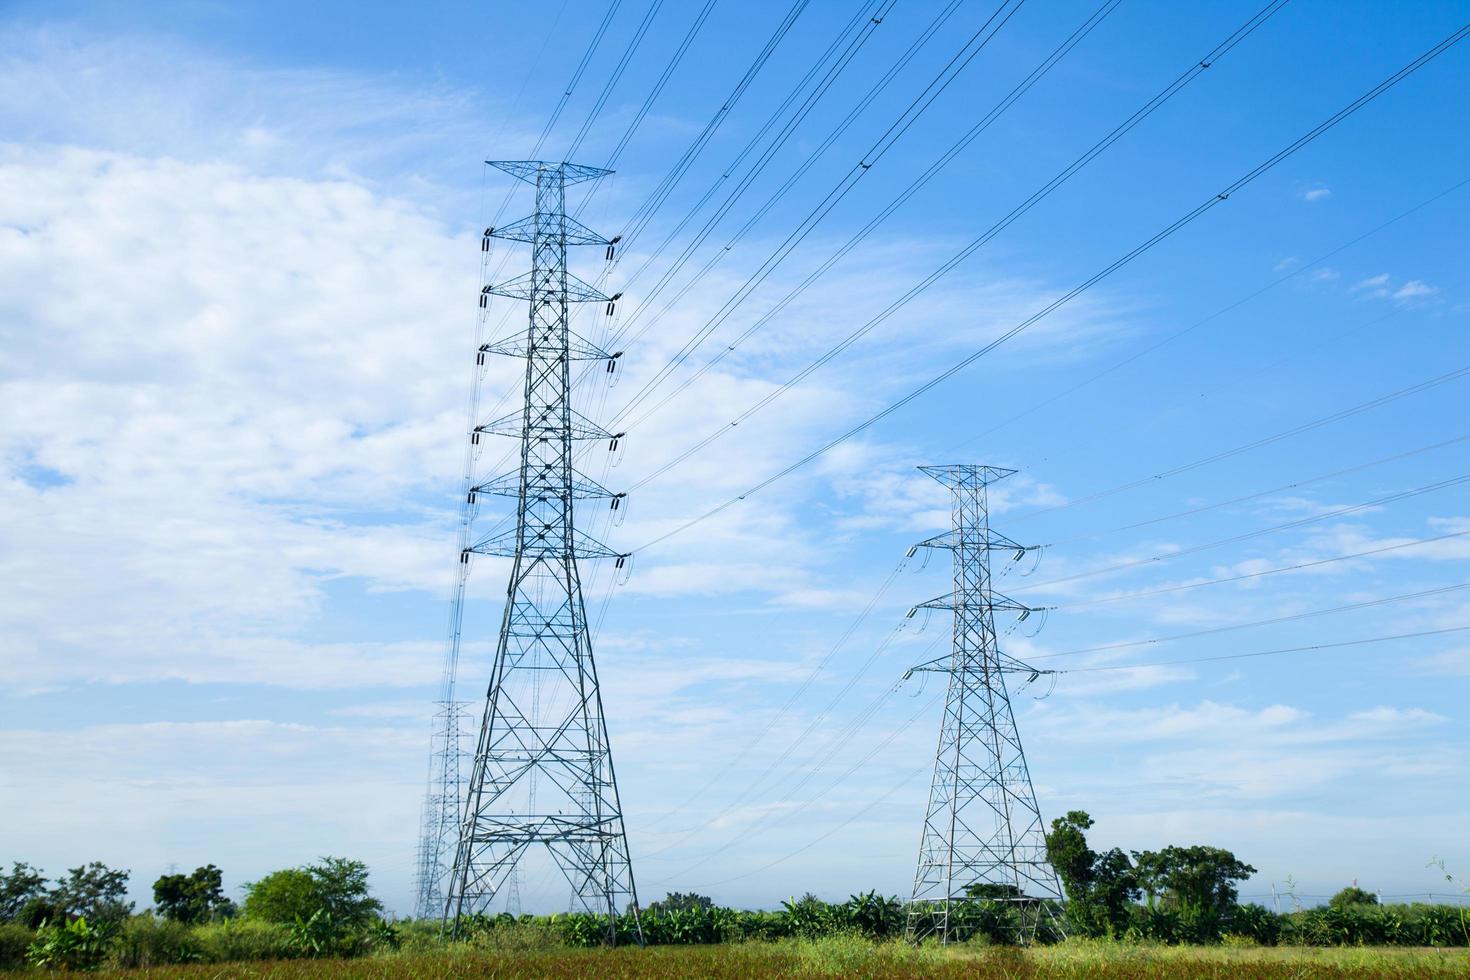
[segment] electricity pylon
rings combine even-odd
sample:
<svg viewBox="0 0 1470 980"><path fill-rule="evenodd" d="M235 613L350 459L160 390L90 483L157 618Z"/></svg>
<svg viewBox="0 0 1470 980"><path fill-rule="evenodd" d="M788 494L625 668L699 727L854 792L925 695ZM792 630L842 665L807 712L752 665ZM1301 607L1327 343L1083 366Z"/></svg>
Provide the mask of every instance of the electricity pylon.
<svg viewBox="0 0 1470 980"><path fill-rule="evenodd" d="M535 211L530 217L487 231L485 237L531 244L531 271L503 283L484 287L483 294L528 301L530 318L525 333L481 346L479 354L512 356L525 361L524 400L519 412L474 427L473 442L485 435L507 436L519 442L518 470L470 487L467 500L498 494L517 499L515 528L485 536L464 547L459 561L467 566L475 554L511 558L511 572L491 680L459 820L442 914L455 930L464 916L486 912L529 848L543 846L571 888L573 907L607 917L607 940L613 943L625 904L633 918L633 934L642 941L635 887L583 599L578 562L602 557L622 565L626 558L576 529L574 501L592 498L622 499L573 469L573 444L585 440L606 440L614 450L619 439L572 409L571 361L615 358L570 330L568 303L615 301L567 271L567 245L613 245L566 214L565 187L611 172L562 162L489 161L490 165L535 186Z"/></svg>
<svg viewBox="0 0 1470 980"><path fill-rule="evenodd" d="M949 487L953 496L951 530L914 546L950 550L953 558L953 592L910 609L947 609L953 611L953 639L950 654L911 669L948 674L948 688L907 923L908 936L916 941L935 934L943 943L968 930L965 918L984 899L1012 904L1009 931L1017 945L1033 941L1041 916L1055 917L1054 904L1062 899L1059 881L1047 859L1044 826L1035 797L1005 681L1007 673L1026 673L1033 679L1043 673L1005 655L998 650L995 612L1014 612L1024 619L1038 612L992 590L990 552L1005 551L1020 559L1031 550L989 529L987 485L1016 472L987 465L920 466L920 470Z"/></svg>

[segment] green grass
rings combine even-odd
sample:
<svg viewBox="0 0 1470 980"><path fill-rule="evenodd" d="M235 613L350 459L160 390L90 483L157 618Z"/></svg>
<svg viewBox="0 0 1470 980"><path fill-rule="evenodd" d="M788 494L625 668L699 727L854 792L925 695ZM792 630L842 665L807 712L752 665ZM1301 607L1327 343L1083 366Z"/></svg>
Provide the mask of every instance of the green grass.
<svg viewBox="0 0 1470 980"><path fill-rule="evenodd" d="M1470 951L1458 949L1247 947L1171 947L1071 941L1058 946L1028 950L977 947L915 948L899 943L874 944L855 938L835 937L821 940L729 945L602 949L486 949L467 946L438 951L407 951L353 960L310 960L178 966L105 971L102 976L194 980L247 980L319 980L336 977L381 980L430 980L434 978L513 980L591 978L614 980L641 978L748 980L771 977L916 978L970 978L974 980L1020 980L1048 978L1063 980L1171 980L1175 978L1210 978L1214 980L1256 980L1260 978L1470 978Z"/></svg>

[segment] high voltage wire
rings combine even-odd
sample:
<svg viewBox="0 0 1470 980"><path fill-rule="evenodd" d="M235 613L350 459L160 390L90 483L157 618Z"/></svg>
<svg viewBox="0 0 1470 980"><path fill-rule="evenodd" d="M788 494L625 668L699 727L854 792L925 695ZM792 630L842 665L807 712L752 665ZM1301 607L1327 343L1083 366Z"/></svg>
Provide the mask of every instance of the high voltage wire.
<svg viewBox="0 0 1470 980"><path fill-rule="evenodd" d="M702 147L713 135L735 102L757 75L779 42L789 31L797 16L810 0L797 0L755 59L747 68L740 82L705 129L661 183L660 187L672 180L676 183L680 165L687 168ZM715 0L709 0L681 42L679 47L620 141L614 155L619 154L640 126L654 100L666 84L676 64L680 61L707 18ZM501 279L510 256L507 252L490 277L482 276L482 285ZM519 389L513 384L508 386L490 410L491 416ZM490 220L491 227L498 224L514 193L509 190L505 199ZM656 211L661 202L656 200L659 193L658 189L640 206L640 211L651 206ZM583 62L590 58L603 35L597 34L583 57ZM493 333L498 336L507 323L511 312L509 307ZM568 95L582 75L579 68L568 88ZM537 154L545 138L545 132L532 151L532 156ZM576 213L580 215L590 193ZM600 182L592 193L601 187ZM579 381L586 378L585 372Z"/></svg>
<svg viewBox="0 0 1470 980"><path fill-rule="evenodd" d="M647 542L635 550L642 551L661 543L718 514L791 474L847 440L869 428L956 374L1163 242L1240 191L1461 41L1470 31L1468 23L1223 189L1045 307L938 375L822 446L735 497ZM722 430L676 460L682 460L727 430ZM770 395L759 406L775 399ZM736 419L735 426L748 414Z"/></svg>
<svg viewBox="0 0 1470 980"><path fill-rule="evenodd" d="M776 139L767 146L759 158L676 258L660 275L659 279L640 297L638 305L620 330L620 335L632 329L646 310L749 188L816 103L821 94L846 64L845 60L830 71L823 87L809 95L798 113L789 119ZM767 209L809 169L910 60L922 46L952 14L962 0L950 0L920 36L853 107L845 118L816 147L805 153L803 161L761 208ZM628 285L637 280L671 244L728 176L732 165L715 183L628 279ZM713 266L709 263L685 284L671 302L675 302ZM637 340L659 321L657 316L629 339ZM739 237L738 233L715 256L724 255ZM876 28L888 7L872 22ZM872 31L866 31L860 40L866 40ZM767 130L769 124L757 134L757 139ZM667 303L659 317L670 308ZM857 53L855 44L849 52Z"/></svg>
<svg viewBox="0 0 1470 980"><path fill-rule="evenodd" d="M1144 669L1155 667L1229 661L1374 644L1399 640L1451 634L1470 631L1470 625L1459 626L1343 641L1280 648L1242 653L1163 661L1104 665L1065 669L1057 673L1068 674Z"/></svg>
<svg viewBox="0 0 1470 980"><path fill-rule="evenodd" d="M692 863L680 868L677 874L684 874L706 863L756 832L773 820L780 822L801 813L866 765L881 751L903 735L943 697L942 690L920 706L918 710L866 753L855 761L825 789L811 794L800 805L775 817L771 812L758 818L724 844L706 853ZM845 740L838 740L817 764L810 768L795 785L786 788L785 793L790 794L800 791L823 767L840 753L851 749ZM862 719L864 723L877 710L877 706L891 694L891 688Z"/></svg>
<svg viewBox="0 0 1470 980"><path fill-rule="evenodd" d="M1259 620L1231 624L1178 634L1105 644L1053 653L1030 656L1027 661L1039 661L1177 641L1245 629L1315 618L1460 591L1470 588L1470 583L1459 583L1415 592Z"/></svg>
<svg viewBox="0 0 1470 980"><path fill-rule="evenodd" d="M809 722L796 738L789 740L777 758L766 765L760 775L726 803L717 815L728 812L762 789L767 778L784 779L786 775L776 770L806 741L841 703L903 630L904 625L901 620L873 650L855 673L848 677L847 682ZM834 741L840 745L856 733L879 709L893 691L888 689L874 699L853 719L848 722L842 735ZM656 855L673 849L709 825L712 819L688 829L675 841L650 853ZM938 643L937 638L927 649L931 649Z"/></svg>
<svg viewBox="0 0 1470 980"><path fill-rule="evenodd" d="M850 623L830 649L813 668L781 707L774 718L739 751L682 802L673 808L675 813L681 811L719 782L755 748L780 722L812 685L816 678L868 617L906 565L908 560L901 558L854 621Z"/></svg>
<svg viewBox="0 0 1470 980"><path fill-rule="evenodd" d="M1226 500L1094 532L1088 532L1058 539L1042 546L1046 549L1081 540L1088 540L1125 530L1132 530L1233 505L1312 484L1461 443L1470 440L1470 434L1457 437L1339 469L1317 476L1299 479L1279 486Z"/></svg>
<svg viewBox="0 0 1470 980"><path fill-rule="evenodd" d="M661 207L673 189L718 130L730 112L764 67L780 43L789 33L797 18L811 0L794 0L793 4L751 63L746 68L735 87L709 121L660 182L634 213L631 225L620 237L627 239L636 237L649 217ZM506 198L491 220L492 226L498 223L514 192L508 192ZM678 57L682 55L693 35L703 23L702 17L696 23L681 45ZM646 105L621 142L625 144L646 114ZM502 261L491 278L498 280L503 273L509 255ZM503 394L496 407L506 401L514 391L513 386ZM496 332L505 325L510 314L508 309ZM835 47L850 26L832 43ZM659 88L668 80L662 77L655 87ZM542 141L538 141L532 155L539 151ZM651 105L652 95L646 102Z"/></svg>
<svg viewBox="0 0 1470 980"><path fill-rule="evenodd" d="M753 324L723 349L636 419L633 424L641 423L694 383L746 340L768 323L911 198L1055 66L1059 61L1096 28L1121 0L1110 0L1100 7L995 106L883 209ZM662 380L660 375L645 385L619 412L617 418L622 419ZM742 235L779 199L774 197L736 236ZM711 321L692 343L701 342L718 323ZM717 253L701 275L724 253ZM677 359L681 363L688 357L685 353ZM674 300L680 299L691 283Z"/></svg>
<svg viewBox="0 0 1470 980"><path fill-rule="evenodd" d="M1220 318L1284 284L1305 274L1347 250L1470 184L1470 178L1466 178L1432 195L1400 213L1204 317L1107 367L1086 379L1007 418L988 429L968 437L951 447L950 452L966 447L1092 384L1127 365Z"/></svg>
<svg viewBox="0 0 1470 980"><path fill-rule="evenodd" d="M1310 421L1186 463L1060 504L1035 509L1007 517L1012 522L1022 521L1045 514L1092 502L1165 479L1284 440L1288 438L1371 410L1412 395L1470 376L1470 365L1431 378Z"/></svg>
<svg viewBox="0 0 1470 980"><path fill-rule="evenodd" d="M1174 660L1170 661L1107 665L1059 670L1056 674L1068 674L1119 671L1132 671L1161 666L1197 664L1264 657L1351 647L1470 631L1470 625L1336 642L1289 647L1235 654ZM805 852L868 814L924 773L922 769L912 768L897 784L856 811L844 821L803 845L760 867L708 884L712 887L743 879L773 868Z"/></svg>
<svg viewBox="0 0 1470 980"><path fill-rule="evenodd" d="M647 223L652 213L663 203L752 83L777 47L790 31L798 16L804 11L810 0L796 0L741 77L734 88L695 139L645 201L634 213L622 237L627 238L635 237Z"/></svg>
<svg viewBox="0 0 1470 980"><path fill-rule="evenodd" d="M1034 584L1028 584L1012 590L1018 593L1032 591L1109 573L1163 562L1222 546L1316 523L1390 503L1457 486L1470 482L1470 473L1376 498L1362 503L1337 508L1318 514L1174 551L1118 563Z"/></svg>
<svg viewBox="0 0 1470 980"><path fill-rule="evenodd" d="M698 345L723 323L847 195L994 38L1020 7L1022 0L1004 0L1001 4L921 92L868 148L819 203L807 213L801 222L726 301L716 313L674 357L644 389L650 390L687 358ZM616 417L622 418L629 409L625 407Z"/></svg>
<svg viewBox="0 0 1470 980"><path fill-rule="evenodd" d="M649 95L635 114L629 127L612 151L605 166L606 169L612 169L636 131L641 125L657 98L661 93L715 6L718 0L707 0L676 49L675 53L667 62Z"/></svg>
<svg viewBox="0 0 1470 980"><path fill-rule="evenodd" d="M604 108L614 89L639 48L648 30L663 4L664 0L653 0L620 59L609 76L587 117L573 139L564 158L569 160L575 157L584 139Z"/></svg>
<svg viewBox="0 0 1470 980"><path fill-rule="evenodd" d="M1052 608L1071 609L1133 599L1149 597L1198 588L1249 580L1270 575L1318 567L1343 561L1354 560L1454 539L1470 535L1470 531L1459 531L1375 548L1347 554L1293 564L1265 570L1147 590L1102 597L1074 602L1065 602Z"/></svg>
<svg viewBox="0 0 1470 980"><path fill-rule="evenodd" d="M1264 620L1222 626L1190 633L1108 645L1034 657L1029 659L1043 660L1120 648L1153 644L1259 626L1319 617L1452 592L1470 588L1470 583L1466 583L1321 610L1317 610ZM672 849L753 795L767 778L775 773L778 766L791 755L794 748L805 741L856 683L896 636L896 630L880 644L859 671L797 738L793 739L780 757L766 767L760 776L707 821L685 832L679 839L652 852L654 856ZM893 692L889 689L884 691L854 719L848 723L842 735L833 740L833 748L825 758L812 765L797 785L786 790L787 795L799 789L824 767L835 752L835 748L846 745L848 736L861 729ZM1437 537L1371 549L1357 554L1301 564L1292 568L1313 566L1346 559L1378 554L1433 542L1466 536L1469 532L1455 532ZM1273 569L1218 581L1234 581L1287 570ZM703 789L680 805L681 810L702 793ZM1218 583L1206 582L1176 588L1189 588ZM878 601L879 596L875 596L869 608ZM885 584L885 589L902 565ZM856 628L856 622L848 632Z"/></svg>
<svg viewBox="0 0 1470 980"><path fill-rule="evenodd" d="M1063 184L1179 93L1183 88L1258 29L1285 4L1286 0L1274 0L1107 134L958 253L821 356L742 413L726 427L717 430L645 477L641 483L649 482L680 464L774 401L871 332L1059 188ZM733 345L710 362L710 367L771 319L856 244L932 176L932 172L919 178L870 224L853 237L823 265L784 297L777 307L745 332ZM995 118L987 117L951 148L955 154ZM1030 80L1011 92L1016 99L1030 86ZM1009 95L996 109L1003 111L1013 100ZM1038 319L1050 312L1049 308L1032 319ZM1012 331L1018 334L1028 323Z"/></svg>

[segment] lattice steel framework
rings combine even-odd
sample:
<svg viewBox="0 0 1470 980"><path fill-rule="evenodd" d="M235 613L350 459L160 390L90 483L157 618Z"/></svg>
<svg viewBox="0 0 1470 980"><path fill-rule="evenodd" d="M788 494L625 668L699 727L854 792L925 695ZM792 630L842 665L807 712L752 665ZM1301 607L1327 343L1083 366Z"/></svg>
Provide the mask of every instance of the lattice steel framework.
<svg viewBox="0 0 1470 980"><path fill-rule="evenodd" d="M1042 673L999 652L995 622L996 611L1015 613L1025 619L1037 611L992 590L990 552L1005 551L1019 558L1031 550L989 529L987 486L1016 471L981 465L921 466L920 470L952 489L952 529L914 547L950 550L953 561L953 592L912 609L949 609L954 614L951 654L912 669L948 674L948 687L908 919L908 935L917 941L933 934L946 943L964 929L963 916L981 898L1013 903L1012 929L1016 943L1031 942L1042 916L1055 917L1054 904L1062 899L1059 881L1047 859L1044 830L1006 686L1006 674L1024 672L1033 678Z"/></svg>
<svg viewBox="0 0 1470 980"><path fill-rule="evenodd" d="M530 217L486 232L485 236L531 244L531 271L483 290L484 294L528 301L529 317L525 333L482 345L478 356L503 355L525 360L524 401L519 412L476 426L471 440L498 434L519 441L519 466L515 471L470 487L467 499L472 504L478 495L503 495L517 499L515 527L464 545L460 563L467 567L475 554L511 558L511 572L491 680L453 844L454 857L444 889L443 916L456 930L463 916L486 912L504 886L516 891L512 874L529 848L542 846L570 885L573 907L607 916L609 942L615 941L625 906L633 919L632 934L642 941L632 870L583 600L579 560L626 558L576 529L575 501L591 498L621 498L573 469L573 445L582 440L606 440L615 449L618 438L571 408L571 362L614 357L570 330L568 303L614 301L567 271L567 246L613 244L565 214L565 187L610 172L571 164L534 161L489 161L490 165L535 186L536 208Z"/></svg>

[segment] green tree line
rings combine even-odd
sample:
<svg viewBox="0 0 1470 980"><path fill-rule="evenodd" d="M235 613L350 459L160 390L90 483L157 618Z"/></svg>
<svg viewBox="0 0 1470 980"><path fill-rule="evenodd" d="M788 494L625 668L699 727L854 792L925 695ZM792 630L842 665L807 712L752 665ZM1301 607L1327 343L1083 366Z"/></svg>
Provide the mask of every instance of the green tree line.
<svg viewBox="0 0 1470 980"><path fill-rule="evenodd" d="M309 957L347 957L441 947L448 941L437 920L388 922L371 890L365 863L327 856L314 863L276 871L245 885L239 904L225 896L222 871L213 864L161 876L153 883L153 905L140 913L126 897L130 873L94 861L53 880L24 861L0 871L0 968L92 969L103 965L145 967L172 963L262 961ZM1036 940L1049 943L1073 936L1185 944L1228 941L1260 944L1470 946L1470 909L1445 904L1380 905L1373 894L1353 886L1342 890L1325 906L1278 914L1259 905L1239 902L1237 886L1256 871L1227 850L1204 845L1172 846L1156 851L1093 850L1086 837L1094 822L1084 810L1053 820L1046 846L1068 898L1048 905ZM870 891L829 903L808 892L767 911L720 907L705 895L673 892L639 910L644 940L651 945L682 945L856 936L882 942L904 936L909 910L900 898ZM572 914L478 916L465 921L453 943L502 949L598 946L607 936L606 916ZM1017 904L1003 886L975 886L949 917L958 941L998 943L1015 934ZM619 942L635 942L630 914L619 917Z"/></svg>

